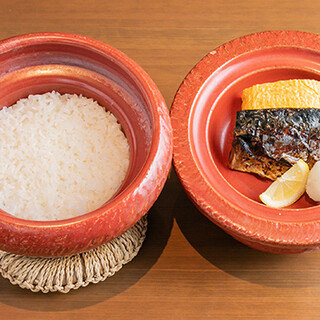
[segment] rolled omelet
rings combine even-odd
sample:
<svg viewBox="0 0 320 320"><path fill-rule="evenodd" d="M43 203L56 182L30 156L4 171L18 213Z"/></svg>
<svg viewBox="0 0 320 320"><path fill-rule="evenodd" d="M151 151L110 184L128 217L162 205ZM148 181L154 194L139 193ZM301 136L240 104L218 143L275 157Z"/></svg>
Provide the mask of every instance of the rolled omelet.
<svg viewBox="0 0 320 320"><path fill-rule="evenodd" d="M274 108L320 108L320 81L309 79L295 79L291 80L286 80L269 83L260 84L244 89L242 95L242 102L241 109L244 110L267 109Z"/></svg>

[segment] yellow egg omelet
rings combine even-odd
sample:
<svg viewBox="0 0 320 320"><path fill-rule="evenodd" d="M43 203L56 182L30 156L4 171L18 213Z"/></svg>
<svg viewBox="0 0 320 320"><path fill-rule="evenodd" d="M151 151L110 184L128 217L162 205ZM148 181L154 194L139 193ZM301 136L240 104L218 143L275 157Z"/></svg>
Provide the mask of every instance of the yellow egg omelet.
<svg viewBox="0 0 320 320"><path fill-rule="evenodd" d="M291 80L286 80L269 83L259 84L245 89L242 94L242 103L241 110L259 109L280 108L320 108L320 81L309 79L295 79Z"/></svg>

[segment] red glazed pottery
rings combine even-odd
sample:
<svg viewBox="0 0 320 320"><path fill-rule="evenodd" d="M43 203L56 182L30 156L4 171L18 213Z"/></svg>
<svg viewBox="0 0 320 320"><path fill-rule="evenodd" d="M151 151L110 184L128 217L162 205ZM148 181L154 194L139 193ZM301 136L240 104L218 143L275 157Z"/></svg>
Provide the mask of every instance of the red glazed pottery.
<svg viewBox="0 0 320 320"><path fill-rule="evenodd" d="M76 93L95 99L114 114L122 125L130 144L130 164L128 173L124 182L114 197L99 209L71 219L45 222L18 219L3 211L0 211L0 250L31 256L53 257L74 254L94 248L119 236L134 225L150 208L159 195L165 183L170 166L172 151L172 135L169 114L163 98L150 77L133 61L121 52L103 43L83 36L60 33L38 33L14 37L0 42L0 108L11 105L20 98L24 98L31 94L39 94L54 90L63 93Z"/></svg>
<svg viewBox="0 0 320 320"><path fill-rule="evenodd" d="M228 159L232 141L236 115L241 105L242 90L255 84L289 79L306 78L320 80L320 35L290 31L273 31L252 34L236 39L217 48L204 57L187 75L176 94L171 111L171 117L173 129L174 149L173 160L175 169L186 192L202 213L236 239L253 248L275 253L296 253L320 248L320 207L305 195L294 205L281 209L274 209L261 204L258 195L263 192L271 182L260 178L252 174L233 171L228 168Z"/></svg>

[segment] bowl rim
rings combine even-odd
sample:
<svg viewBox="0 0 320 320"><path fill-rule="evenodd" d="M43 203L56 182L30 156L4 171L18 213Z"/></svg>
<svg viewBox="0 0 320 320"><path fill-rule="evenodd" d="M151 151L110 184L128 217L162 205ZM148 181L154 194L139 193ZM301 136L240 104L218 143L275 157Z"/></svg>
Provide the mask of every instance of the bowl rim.
<svg viewBox="0 0 320 320"><path fill-rule="evenodd" d="M320 244L320 220L315 221L295 222L272 220L268 220L245 211L236 204L228 201L208 182L197 162L193 153L190 130L192 119L192 110L194 101L209 77L218 69L231 60L241 55L258 50L279 47L292 47L312 50L320 53L320 35L299 31L265 31L249 34L235 39L223 44L210 52L192 68L182 82L175 95L171 108L171 119L173 130L173 164L180 181L188 195L202 213L227 232L241 238L257 243L266 243L270 246L293 246L300 247ZM281 213L293 212L300 209L278 209ZM252 201L245 196L238 192L244 201ZM221 174L219 179L223 179L228 183ZM266 210L275 210L270 207ZM302 211L313 210L308 208Z"/></svg>
<svg viewBox="0 0 320 320"><path fill-rule="evenodd" d="M154 108L151 110L152 126L152 141L148 157L140 171L132 182L119 194L101 207L92 211L76 217L54 221L39 221L22 219L9 214L0 212L1 223L30 230L32 232L36 229L44 230L47 229L65 229L71 226L74 227L96 216L106 214L116 206L119 202L123 202L139 188L143 182L159 153L159 146L161 143L160 135L164 134L162 123L162 117L167 117L166 121L169 121L168 134L170 139L171 128L169 116L166 115L167 108L163 97L153 81L147 73L133 60L121 51L103 42L83 35L61 32L37 32L19 35L7 38L0 41L0 55L18 47L57 42L62 43L79 45L83 48L87 48L92 51L93 50L99 53L106 54L116 61L121 63L121 67L124 67L126 72L141 84L141 88L149 100L148 104ZM168 147L168 153L172 150L172 146L169 142Z"/></svg>

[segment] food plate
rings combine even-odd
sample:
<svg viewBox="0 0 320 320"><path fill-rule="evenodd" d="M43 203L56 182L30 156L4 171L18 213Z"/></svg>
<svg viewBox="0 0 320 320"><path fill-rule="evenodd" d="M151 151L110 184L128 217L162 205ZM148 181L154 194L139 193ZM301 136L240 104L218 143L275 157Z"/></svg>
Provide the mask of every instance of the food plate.
<svg viewBox="0 0 320 320"><path fill-rule="evenodd" d="M275 209L267 207L261 203L258 196L272 183L252 174L233 171L228 168L228 159L231 146L236 115L241 105L242 90L255 84L283 80L304 78L320 80L320 35L294 31L269 31L247 35L224 44L206 55L187 75L177 92L171 108L171 117L174 135L174 166L179 178L187 193L203 214L238 240L254 248L270 252L293 253L316 249L320 246L320 207L305 195L292 206L282 209Z"/></svg>

